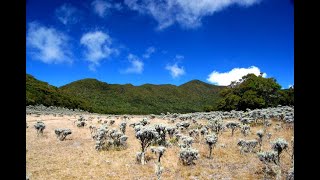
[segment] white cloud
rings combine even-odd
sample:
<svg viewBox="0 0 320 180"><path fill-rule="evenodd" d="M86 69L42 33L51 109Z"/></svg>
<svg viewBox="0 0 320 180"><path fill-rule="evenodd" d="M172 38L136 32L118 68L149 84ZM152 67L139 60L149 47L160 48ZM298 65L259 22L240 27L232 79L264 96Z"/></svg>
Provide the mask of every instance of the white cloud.
<svg viewBox="0 0 320 180"><path fill-rule="evenodd" d="M78 22L79 20L77 16L78 10L76 8L69 4L63 4L63 5L56 9L55 14L59 21L65 25L70 24L74 24Z"/></svg>
<svg viewBox="0 0 320 180"><path fill-rule="evenodd" d="M176 55L175 58L175 60L180 60L184 59L184 56L182 55Z"/></svg>
<svg viewBox="0 0 320 180"><path fill-rule="evenodd" d="M146 59L150 58L151 54L153 54L154 53L156 49L155 48L151 46L152 47L149 47L143 55L143 58L147 58Z"/></svg>
<svg viewBox="0 0 320 180"><path fill-rule="evenodd" d="M72 61L70 48L68 43L69 37L61 32L60 32L53 28L43 26L39 23L35 22L30 22L26 37L28 52L30 52L33 57L45 63L51 64L66 63L64 62L71 63Z"/></svg>
<svg viewBox="0 0 320 180"><path fill-rule="evenodd" d="M164 29L176 23L185 28L196 28L200 26L202 18L206 16L209 16L230 6L235 5L247 7L257 3L261 0L163 0L159 1L147 0L124 0L124 3L131 9L137 11L142 14L146 14L152 16L158 23L158 29Z"/></svg>
<svg viewBox="0 0 320 180"><path fill-rule="evenodd" d="M99 31L94 31L96 32L89 32L85 34L81 37L80 44L84 45L86 47L86 51L85 54L86 60L90 62L89 69L94 71L96 67L100 65L100 61L101 61L108 58L113 54L117 54L119 53L117 49L111 47L112 43L112 41L109 35L103 32Z"/></svg>
<svg viewBox="0 0 320 180"><path fill-rule="evenodd" d="M98 15L103 18L104 17L108 14L108 10L110 11L111 9L120 10L122 9L122 5L119 3L113 3L109 0L94 0L91 4L91 5L93 8L94 12Z"/></svg>
<svg viewBox="0 0 320 180"><path fill-rule="evenodd" d="M180 66L182 67L179 67L176 62L175 64L171 65L167 65L165 69L170 71L171 76L174 78L176 78L185 74L185 73L184 67Z"/></svg>
<svg viewBox="0 0 320 180"><path fill-rule="evenodd" d="M131 64L131 66L127 68L124 72L127 73L134 73L141 74L143 70L144 64L138 57L132 54L129 54L127 58L128 58L128 59Z"/></svg>
<svg viewBox="0 0 320 180"><path fill-rule="evenodd" d="M290 88L294 86L291 84L287 86L289 87L287 88Z"/></svg>
<svg viewBox="0 0 320 180"><path fill-rule="evenodd" d="M258 76L261 72L259 68L254 66L252 66L248 68L235 68L228 72L221 73L216 71L213 71L209 76L207 79L207 81L208 81L215 84L223 86L228 86L233 81L237 81L247 74L252 73ZM265 73L263 73L262 77L266 77L268 75Z"/></svg>
<svg viewBox="0 0 320 180"><path fill-rule="evenodd" d="M100 16L100 17L104 17L106 14L107 9L110 9L112 7L111 3L107 2L109 1L98 0L94 0L91 4L93 7L94 12Z"/></svg>

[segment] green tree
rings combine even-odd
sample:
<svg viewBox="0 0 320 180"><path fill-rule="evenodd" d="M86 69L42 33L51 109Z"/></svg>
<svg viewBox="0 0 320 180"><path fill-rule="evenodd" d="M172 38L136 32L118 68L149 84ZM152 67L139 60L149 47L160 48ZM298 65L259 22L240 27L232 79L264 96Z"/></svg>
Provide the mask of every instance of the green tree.
<svg viewBox="0 0 320 180"><path fill-rule="evenodd" d="M276 81L276 79L272 78L265 78L261 76L263 75L257 76L254 74L247 74L241 78L238 82L233 82L229 85L227 89L221 91L220 94L223 97L221 101L219 102L218 107L219 110L246 110L247 108L251 109L269 107L278 105L279 101L279 91L281 87Z"/></svg>

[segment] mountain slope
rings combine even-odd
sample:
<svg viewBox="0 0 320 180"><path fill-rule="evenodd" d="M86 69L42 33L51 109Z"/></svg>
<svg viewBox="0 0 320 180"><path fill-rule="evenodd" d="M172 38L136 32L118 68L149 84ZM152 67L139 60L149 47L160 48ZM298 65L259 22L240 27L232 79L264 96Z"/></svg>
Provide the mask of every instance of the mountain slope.
<svg viewBox="0 0 320 180"><path fill-rule="evenodd" d="M71 95L89 102L92 107L94 112L103 113L108 113L121 114L125 113L130 114L148 114L153 113L158 114L162 112L178 112L183 113L199 111L204 111L205 108L209 106L214 106L219 98L220 98L218 92L225 87L211 85L197 80L191 81L180 86L168 85L158 85L146 84L139 86L134 86L130 84L121 85L104 83L95 79L84 79L82 80L76 81L59 88L63 93Z"/></svg>
<svg viewBox="0 0 320 180"><path fill-rule="evenodd" d="M70 109L81 109L89 111L91 111L91 107L90 107L89 103L82 99L80 99L64 93L56 87L52 86L45 82L38 80L31 75L27 74L26 75L26 105L31 105L42 104L46 106L55 106L66 107Z"/></svg>

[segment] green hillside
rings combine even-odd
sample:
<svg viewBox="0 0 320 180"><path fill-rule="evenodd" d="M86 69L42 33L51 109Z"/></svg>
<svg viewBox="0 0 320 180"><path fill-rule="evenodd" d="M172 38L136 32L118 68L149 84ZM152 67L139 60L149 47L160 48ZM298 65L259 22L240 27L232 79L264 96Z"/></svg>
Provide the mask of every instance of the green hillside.
<svg viewBox="0 0 320 180"><path fill-rule="evenodd" d="M35 79L32 75L26 74L26 105L33 105L42 104L46 106L55 106L66 107L70 109L81 109L89 111L91 111L91 107L90 107L89 103L84 100L64 93L56 87L52 86L45 82Z"/></svg>
<svg viewBox="0 0 320 180"><path fill-rule="evenodd" d="M134 86L130 84L121 85L104 83L94 79L84 79L82 80L76 81L59 88L63 93L71 95L89 102L94 112L103 113L122 114L126 113L131 114L148 114L152 113L159 114L163 112L176 112L183 113L199 111L203 111L207 109L214 109L220 97L218 92L225 87L212 85L196 80L191 81L180 86L168 85L158 85L146 84L139 86Z"/></svg>

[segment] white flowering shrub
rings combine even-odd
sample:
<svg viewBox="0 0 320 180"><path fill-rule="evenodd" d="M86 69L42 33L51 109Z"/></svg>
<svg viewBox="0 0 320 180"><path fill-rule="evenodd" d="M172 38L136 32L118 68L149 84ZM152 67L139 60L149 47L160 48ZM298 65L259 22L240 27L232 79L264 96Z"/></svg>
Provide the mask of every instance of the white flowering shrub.
<svg viewBox="0 0 320 180"><path fill-rule="evenodd" d="M43 134L43 130L44 130L46 126L45 125L42 121L37 121L36 125L35 123L34 126L37 131L37 135L41 134L42 136Z"/></svg>
<svg viewBox="0 0 320 180"><path fill-rule="evenodd" d="M177 129L175 127L167 126L167 128L166 129L170 139L172 139L175 134L178 133Z"/></svg>
<svg viewBox="0 0 320 180"><path fill-rule="evenodd" d="M198 129L193 129L188 132L190 137L195 138L193 139L198 139L200 134Z"/></svg>
<svg viewBox="0 0 320 180"><path fill-rule="evenodd" d="M166 150L167 149L163 146L160 146L156 147L150 147L151 152L157 155L158 159L159 164L161 162L161 158Z"/></svg>
<svg viewBox="0 0 320 180"><path fill-rule="evenodd" d="M75 120L74 123L77 127L83 127L87 125L85 121L87 120L82 116L80 116L79 119Z"/></svg>
<svg viewBox="0 0 320 180"><path fill-rule="evenodd" d="M214 119L209 121L208 126L212 131L213 132L215 132L218 136L221 131L222 133L223 128L223 122L221 118L216 118Z"/></svg>
<svg viewBox="0 0 320 180"><path fill-rule="evenodd" d="M151 123L149 121L147 118L143 118L140 122L140 124L143 126L145 126Z"/></svg>
<svg viewBox="0 0 320 180"><path fill-rule="evenodd" d="M277 166L279 165L278 157L277 159L278 153L275 151L268 151L266 152L261 152L257 153L257 155L260 161L265 165L264 178L265 179L270 179L266 177L270 172L274 172L275 171L273 167L272 169L272 164ZM279 179L279 175L281 175L281 171L280 169L278 166L278 171L279 170L276 174L277 174L277 179ZM276 178L271 178L274 179Z"/></svg>
<svg viewBox="0 0 320 180"><path fill-rule="evenodd" d="M244 124L246 125L242 125L241 128L241 133L245 136L247 136L249 134L250 130L250 125Z"/></svg>
<svg viewBox="0 0 320 180"><path fill-rule="evenodd" d="M207 145L208 143L209 149L209 157L211 160L212 156L212 152L213 148L217 142L218 140L218 138L216 134L209 134L211 135L207 135L205 138L206 142Z"/></svg>
<svg viewBox="0 0 320 180"><path fill-rule="evenodd" d="M167 146L166 137L166 132L167 134L166 127L166 126L162 124L157 124L153 126L155 127L154 128L158 134L159 135L155 142L159 145L162 146Z"/></svg>
<svg viewBox="0 0 320 180"><path fill-rule="evenodd" d="M261 150L263 138L264 136L264 132L261 128L260 130L258 130L256 134L257 134L258 138L258 142L260 147L260 151Z"/></svg>
<svg viewBox="0 0 320 180"><path fill-rule="evenodd" d="M182 142L183 143L179 144L180 148L190 148L192 146L193 142L194 142L192 137L182 135L182 137L180 138Z"/></svg>
<svg viewBox="0 0 320 180"><path fill-rule="evenodd" d="M265 164L269 163L273 163L277 165L278 165L278 157L277 159L278 153L275 151L268 151L266 152L261 152L257 153L257 155L260 161L264 163Z"/></svg>
<svg viewBox="0 0 320 180"><path fill-rule="evenodd" d="M190 123L185 121L181 122L178 122L176 125L177 128L181 128L186 129L190 126Z"/></svg>
<svg viewBox="0 0 320 180"><path fill-rule="evenodd" d="M242 119L242 116L239 120L243 125L247 124L245 125L250 124L254 122L254 118L249 118L243 117Z"/></svg>
<svg viewBox="0 0 320 180"><path fill-rule="evenodd" d="M288 147L288 145L287 141L283 140L285 139L279 138L277 139L272 142L271 141L272 148L276 153L277 151L277 156L279 164L280 162L280 156L284 149L285 151Z"/></svg>
<svg viewBox="0 0 320 180"><path fill-rule="evenodd" d="M179 154L179 160L181 161L183 165L191 165L196 164L193 162L199 158L199 155L198 150L191 148L181 148Z"/></svg>
<svg viewBox="0 0 320 180"><path fill-rule="evenodd" d="M204 126L204 128L203 126L200 130L200 134L203 136L208 134L209 132L208 133L208 128Z"/></svg>
<svg viewBox="0 0 320 180"><path fill-rule="evenodd" d="M156 140L157 139L159 135L155 129L153 128L155 127L145 126L138 131L137 131L135 135L138 140L140 141L141 149L141 154L140 161L143 166L145 163L145 157L144 157L146 149L151 145L152 141Z"/></svg>
<svg viewBox="0 0 320 180"><path fill-rule="evenodd" d="M247 140L239 139L238 143L237 144L239 147L240 145L240 154L243 154L243 152L251 152L255 149L258 144L258 141L254 139L252 140Z"/></svg>
<svg viewBox="0 0 320 180"><path fill-rule="evenodd" d="M126 142L128 138L126 135L125 135L120 131L116 129L107 129L109 128L105 125L102 125L98 130L94 138L96 140L95 149L99 151L102 150L108 150L111 148L117 149L118 150L121 148L126 147Z"/></svg>
<svg viewBox="0 0 320 180"><path fill-rule="evenodd" d="M127 123L123 121L123 122L120 123L120 130L124 135L126 131L126 129Z"/></svg>
<svg viewBox="0 0 320 180"><path fill-rule="evenodd" d="M69 129L57 128L59 129L55 129L55 133L58 139L61 141L65 140L66 136L70 135L71 134L72 134L71 130Z"/></svg>
<svg viewBox="0 0 320 180"><path fill-rule="evenodd" d="M234 135L234 131L238 129L239 127L240 129L240 124L236 122L228 122L226 125L227 128L231 129L232 133L232 137Z"/></svg>

